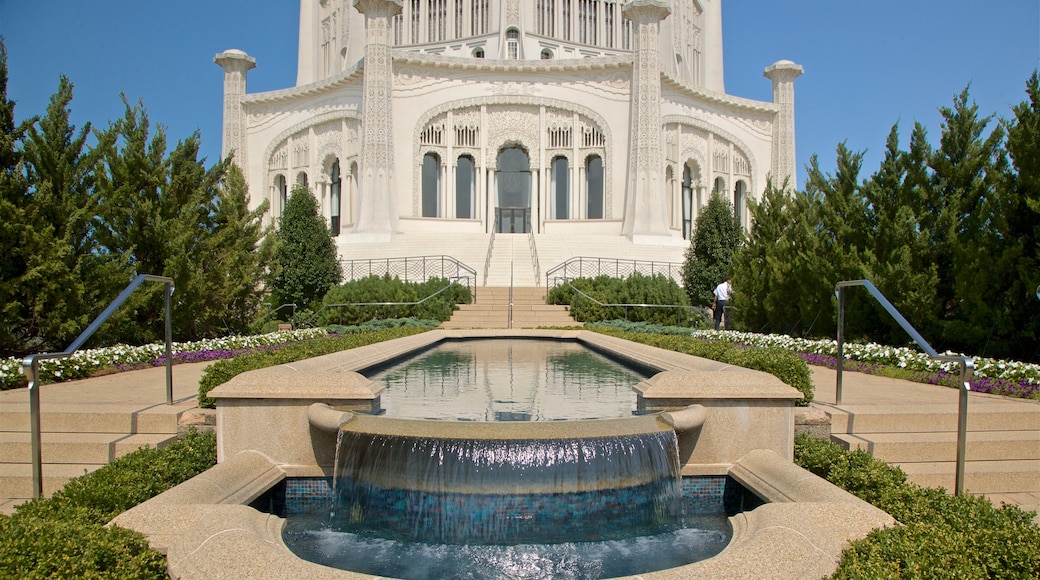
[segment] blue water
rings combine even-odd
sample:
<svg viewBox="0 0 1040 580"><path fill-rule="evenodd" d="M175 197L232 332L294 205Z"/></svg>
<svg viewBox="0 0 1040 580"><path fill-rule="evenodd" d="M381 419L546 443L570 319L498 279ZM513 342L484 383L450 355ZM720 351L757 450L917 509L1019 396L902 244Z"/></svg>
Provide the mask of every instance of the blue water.
<svg viewBox="0 0 1040 580"><path fill-rule="evenodd" d="M676 520L653 533L635 535L616 517L574 523L587 534L619 537L586 542L580 538L555 542L479 543L440 543L419 541L372 527L331 524L328 516L313 515L290 518L284 538L290 549L300 557L323 565L356 572L409 580L472 579L598 579L638 574L677 567L712 557L726 547L732 534L721 500L702 501L688 498L681 501L682 515Z"/></svg>

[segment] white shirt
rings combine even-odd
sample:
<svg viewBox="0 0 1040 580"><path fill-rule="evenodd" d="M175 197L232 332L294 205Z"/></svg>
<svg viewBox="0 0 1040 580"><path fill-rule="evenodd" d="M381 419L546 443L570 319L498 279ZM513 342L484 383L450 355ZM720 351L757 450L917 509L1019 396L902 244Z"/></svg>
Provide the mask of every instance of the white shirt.
<svg viewBox="0 0 1040 580"><path fill-rule="evenodd" d="M714 293L717 300L722 301L728 301L732 288L731 284L724 281L715 288Z"/></svg>

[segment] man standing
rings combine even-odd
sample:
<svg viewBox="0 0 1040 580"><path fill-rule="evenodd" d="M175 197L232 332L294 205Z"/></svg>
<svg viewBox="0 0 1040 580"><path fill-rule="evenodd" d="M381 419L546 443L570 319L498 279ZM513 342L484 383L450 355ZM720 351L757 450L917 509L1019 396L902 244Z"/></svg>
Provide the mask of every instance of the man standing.
<svg viewBox="0 0 1040 580"><path fill-rule="evenodd" d="M725 316L724 328L729 331L729 318L726 309L732 290L731 277L728 277L714 289L714 294L713 309L715 330L719 330L720 324Z"/></svg>

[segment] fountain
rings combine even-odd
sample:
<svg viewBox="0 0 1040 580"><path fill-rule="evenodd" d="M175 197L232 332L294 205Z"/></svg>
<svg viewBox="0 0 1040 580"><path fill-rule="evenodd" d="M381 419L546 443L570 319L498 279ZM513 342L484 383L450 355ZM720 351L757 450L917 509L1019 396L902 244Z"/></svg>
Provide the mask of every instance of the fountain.
<svg viewBox="0 0 1040 580"><path fill-rule="evenodd" d="M490 423L409 420L379 415L384 387L357 372L423 350L443 341L492 336L486 332L436 331L242 375L210 393L218 402L218 466L120 516L114 523L143 532L153 545L167 554L173 577L277 575L343 578L408 575L404 565L426 555L414 541L434 529L438 542L472 553L512 537L522 544L548 532L552 541L575 537L604 542L622 541L627 534L598 524L632 511L639 533L675 530L675 484L703 478L716 488L716 499L724 487L744 486L762 506L730 516L723 527L732 530L732 539L700 555L701 561L665 562L662 569L607 571L606 576L637 573L646 578L827 575L847 542L892 521L888 515L793 465L793 402L800 394L768 375L584 331L512 331L511 336L576 342L658 372L636 384L638 415L607 419ZM352 573L300 559L286 547L286 520L272 513L275 492L297 481L319 484L312 492L323 501L335 495L338 514L356 536L379 528L389 550L372 559L391 565ZM468 458L447 465L465 465L466 476L444 479L417 477L417 455ZM453 529L443 517L414 517L453 508L461 503L480 520L504 506L507 518ZM554 510L518 510L517 506L543 503L562 494L567 500L565 511L589 506L590 519L572 526ZM609 451L633 465L604 478L584 473L613 463L586 459ZM552 568L552 557L536 562L543 575L571 574L572 568ZM389 501L404 508L404 519L385 518ZM332 431L347 441L344 455L338 456ZM333 490L328 483L335 473L350 485ZM562 473L546 467L567 458L586 458L563 463ZM376 448L386 450L380 462L366 459ZM579 575L600 578L601 569ZM493 508L471 509L473 501ZM641 449L625 459L625 449ZM515 550L493 556L508 559ZM642 450L656 449L649 460Z"/></svg>

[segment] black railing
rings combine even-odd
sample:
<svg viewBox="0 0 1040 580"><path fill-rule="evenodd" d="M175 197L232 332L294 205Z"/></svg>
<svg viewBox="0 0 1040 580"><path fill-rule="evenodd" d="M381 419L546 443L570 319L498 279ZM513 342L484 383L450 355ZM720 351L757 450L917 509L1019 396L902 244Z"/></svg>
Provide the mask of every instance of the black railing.
<svg viewBox="0 0 1040 580"><path fill-rule="evenodd" d="M592 278L604 275L623 279L635 273L652 276L660 274L670 278L682 285L682 263L672 262L629 260L610 258L584 257L574 257L546 271L546 290L549 291L568 280L579 278Z"/></svg>

